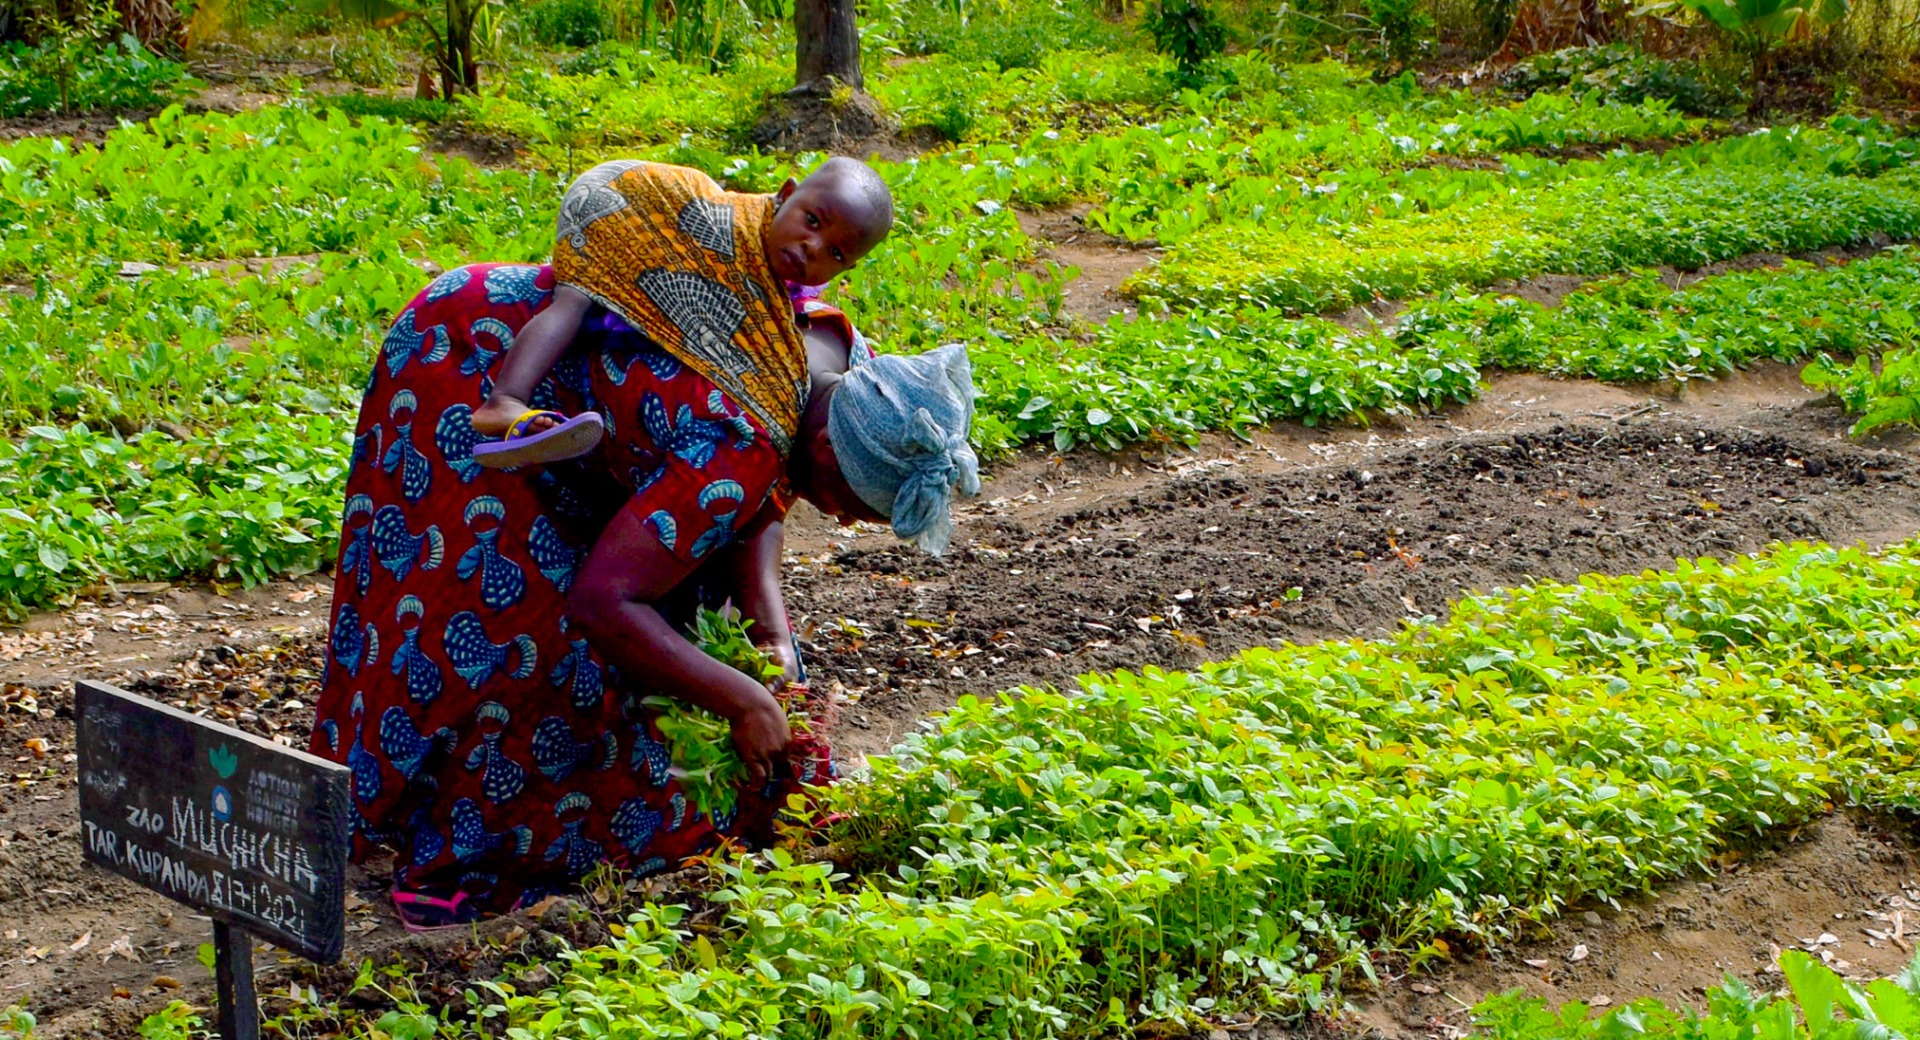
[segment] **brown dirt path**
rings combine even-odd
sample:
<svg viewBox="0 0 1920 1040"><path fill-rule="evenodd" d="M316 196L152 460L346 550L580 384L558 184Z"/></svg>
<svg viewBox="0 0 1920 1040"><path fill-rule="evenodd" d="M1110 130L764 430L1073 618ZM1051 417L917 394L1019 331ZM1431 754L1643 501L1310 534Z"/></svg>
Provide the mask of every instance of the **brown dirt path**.
<svg viewBox="0 0 1920 1040"><path fill-rule="evenodd" d="M849 700L841 743L851 755L881 753L962 693L1068 681L1084 671L1122 667L1188 667L1256 644L1385 634L1405 619L1440 613L1462 592L1551 577L1665 566L1676 557L1749 551L1781 538L1883 542L1920 532L1920 473L1904 443L1853 445L1840 436L1844 418L1807 397L1786 369L1766 369L1667 400L1607 387L1523 377L1500 380L1472 407L1369 431L1284 427L1245 443L1215 438L1191 452L1025 457L998 468L981 500L964 509L954 553L936 561L901 550L879 529L843 530L798 516L790 547L790 601L817 679ZM206 926L158 897L80 867L74 811L69 679L100 677L296 742L309 724L326 604L325 583L308 581L221 597L205 590L141 590L117 603L95 603L0 634L0 753L14 779L0 794L0 1003L23 1000L42 1017L44 1036L115 1032L175 994L204 1001L207 980L192 956ZM386 958L406 949L438 962L481 955L472 947L404 938L379 906L377 869L356 896L349 956ZM262 989L285 993L285 975L274 968ZM120 936L138 960L106 955ZM526 922L497 926L531 942Z"/></svg>

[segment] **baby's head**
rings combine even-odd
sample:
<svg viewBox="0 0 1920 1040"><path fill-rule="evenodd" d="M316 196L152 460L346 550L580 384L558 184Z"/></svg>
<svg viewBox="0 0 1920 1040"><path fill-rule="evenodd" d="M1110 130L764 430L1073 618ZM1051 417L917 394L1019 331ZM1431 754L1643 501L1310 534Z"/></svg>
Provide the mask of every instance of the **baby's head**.
<svg viewBox="0 0 1920 1040"><path fill-rule="evenodd" d="M882 178L866 164L855 159L838 157L829 160L802 181L787 180L775 197L779 205L762 238L772 272L784 280L801 285L822 285L848 270L886 236L892 225L893 209L890 191Z"/></svg>

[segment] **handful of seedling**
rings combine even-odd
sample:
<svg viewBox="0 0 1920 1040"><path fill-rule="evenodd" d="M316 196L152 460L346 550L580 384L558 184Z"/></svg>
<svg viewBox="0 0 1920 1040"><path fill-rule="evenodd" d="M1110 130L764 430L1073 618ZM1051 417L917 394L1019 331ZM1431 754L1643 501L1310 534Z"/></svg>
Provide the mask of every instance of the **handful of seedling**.
<svg viewBox="0 0 1920 1040"><path fill-rule="evenodd" d="M670 696L658 695L645 698L641 703L657 712L657 724L671 756L673 774L699 810L709 816L730 814L737 805L740 789L749 774L732 741L730 724L718 715ZM700 608L688 637L709 656L766 684L780 679L784 668L752 642L746 629L753 623L732 613ZM812 729L823 707L803 683L783 683L775 693L795 736L795 755L827 759L825 742Z"/></svg>

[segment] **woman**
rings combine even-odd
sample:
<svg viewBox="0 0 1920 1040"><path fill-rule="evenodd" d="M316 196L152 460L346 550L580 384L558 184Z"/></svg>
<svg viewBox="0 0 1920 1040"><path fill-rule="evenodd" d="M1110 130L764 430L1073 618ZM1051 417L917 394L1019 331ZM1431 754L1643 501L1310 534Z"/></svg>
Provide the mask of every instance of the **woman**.
<svg viewBox="0 0 1920 1040"><path fill-rule="evenodd" d="M767 841L775 812L798 785L831 778L830 761L786 762L792 735L778 703L766 686L707 657L681 635L667 607L700 586L727 594L792 677L798 669L777 575L786 486L842 522L890 517L898 534L943 548L950 487L977 492L976 462L964 439L971 417L971 386L959 347L911 359L886 357L819 374L789 454L783 458L755 419L688 365L610 315L600 313L536 394L536 405L605 416L608 439L588 458L535 470L493 471L473 463L471 413L488 392L488 374L522 326L551 299L552 271L523 265L474 265L441 275L401 313L377 358L354 441L325 680L311 750L352 767L357 859L383 843L399 853L394 898L410 928L459 923L570 884L602 861L643 872L670 868L729 839ZM724 717L752 778L733 815L713 820L695 811L669 774L670 752L636 694L667 692Z"/></svg>

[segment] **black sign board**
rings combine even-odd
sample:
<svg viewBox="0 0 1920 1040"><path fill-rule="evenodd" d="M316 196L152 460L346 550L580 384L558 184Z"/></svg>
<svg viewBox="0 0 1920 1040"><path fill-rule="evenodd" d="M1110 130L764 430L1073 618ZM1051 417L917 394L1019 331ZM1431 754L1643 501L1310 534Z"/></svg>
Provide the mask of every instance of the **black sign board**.
<svg viewBox="0 0 1920 1040"><path fill-rule="evenodd" d="M344 946L344 890L350 804L350 769L102 684L77 682L76 713L82 835L86 859L211 916L219 924L252 933L324 964L338 961Z"/></svg>

